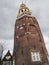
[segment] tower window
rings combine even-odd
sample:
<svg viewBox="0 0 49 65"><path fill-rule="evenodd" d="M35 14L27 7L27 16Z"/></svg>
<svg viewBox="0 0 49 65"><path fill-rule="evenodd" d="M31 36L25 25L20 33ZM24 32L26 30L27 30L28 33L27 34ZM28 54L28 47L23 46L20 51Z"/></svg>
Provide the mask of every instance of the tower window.
<svg viewBox="0 0 49 65"><path fill-rule="evenodd" d="M22 10L21 10L22 12L24 11Z"/></svg>
<svg viewBox="0 0 49 65"><path fill-rule="evenodd" d="M39 52L31 52L32 61L40 61L40 56Z"/></svg>
<svg viewBox="0 0 49 65"><path fill-rule="evenodd" d="M20 10L20 16L22 14L22 10Z"/></svg>
<svg viewBox="0 0 49 65"><path fill-rule="evenodd" d="M26 9L27 12L30 10Z"/></svg>
<svg viewBox="0 0 49 65"><path fill-rule="evenodd" d="M26 12L26 9L25 10Z"/></svg>
<svg viewBox="0 0 49 65"><path fill-rule="evenodd" d="M25 10L26 9L23 9L23 13Z"/></svg>

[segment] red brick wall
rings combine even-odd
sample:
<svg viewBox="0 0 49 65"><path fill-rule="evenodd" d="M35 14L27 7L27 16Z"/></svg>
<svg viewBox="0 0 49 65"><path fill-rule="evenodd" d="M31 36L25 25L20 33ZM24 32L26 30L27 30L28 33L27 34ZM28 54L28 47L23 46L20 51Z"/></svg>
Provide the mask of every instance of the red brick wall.
<svg viewBox="0 0 49 65"><path fill-rule="evenodd" d="M47 55L47 51L45 45L43 37L38 23L36 19L35 18L35 17L24 16L21 18L16 20L15 27L14 41L14 53L15 57L16 65L33 65L33 62L34 64L35 65L37 64L38 65L42 64L43 65L45 64L43 63L48 63ZM30 52L33 51L39 51L40 52L41 62L39 62L35 63L31 60L31 56ZM23 27L22 29L20 28Z"/></svg>

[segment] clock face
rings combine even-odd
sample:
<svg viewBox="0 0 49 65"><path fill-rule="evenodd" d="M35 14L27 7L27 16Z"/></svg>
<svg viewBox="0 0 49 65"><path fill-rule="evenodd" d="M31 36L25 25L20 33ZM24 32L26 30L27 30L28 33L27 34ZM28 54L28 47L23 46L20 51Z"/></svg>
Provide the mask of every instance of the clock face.
<svg viewBox="0 0 49 65"><path fill-rule="evenodd" d="M12 56L6 56L6 58L8 61L11 57Z"/></svg>

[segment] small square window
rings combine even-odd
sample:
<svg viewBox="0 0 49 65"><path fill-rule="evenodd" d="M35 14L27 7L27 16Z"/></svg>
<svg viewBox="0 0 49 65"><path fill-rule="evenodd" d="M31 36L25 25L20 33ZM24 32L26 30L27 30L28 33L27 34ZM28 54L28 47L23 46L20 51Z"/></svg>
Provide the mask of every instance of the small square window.
<svg viewBox="0 0 49 65"><path fill-rule="evenodd" d="M31 52L32 61L40 61L40 56L39 52Z"/></svg>

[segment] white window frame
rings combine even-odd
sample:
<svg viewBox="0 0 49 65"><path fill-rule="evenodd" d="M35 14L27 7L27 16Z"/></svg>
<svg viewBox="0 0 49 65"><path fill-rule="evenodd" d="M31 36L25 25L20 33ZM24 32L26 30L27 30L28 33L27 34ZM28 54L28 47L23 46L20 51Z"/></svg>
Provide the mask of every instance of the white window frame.
<svg viewBox="0 0 49 65"><path fill-rule="evenodd" d="M40 58L40 53L38 52L31 52L31 55L32 61L41 61Z"/></svg>

